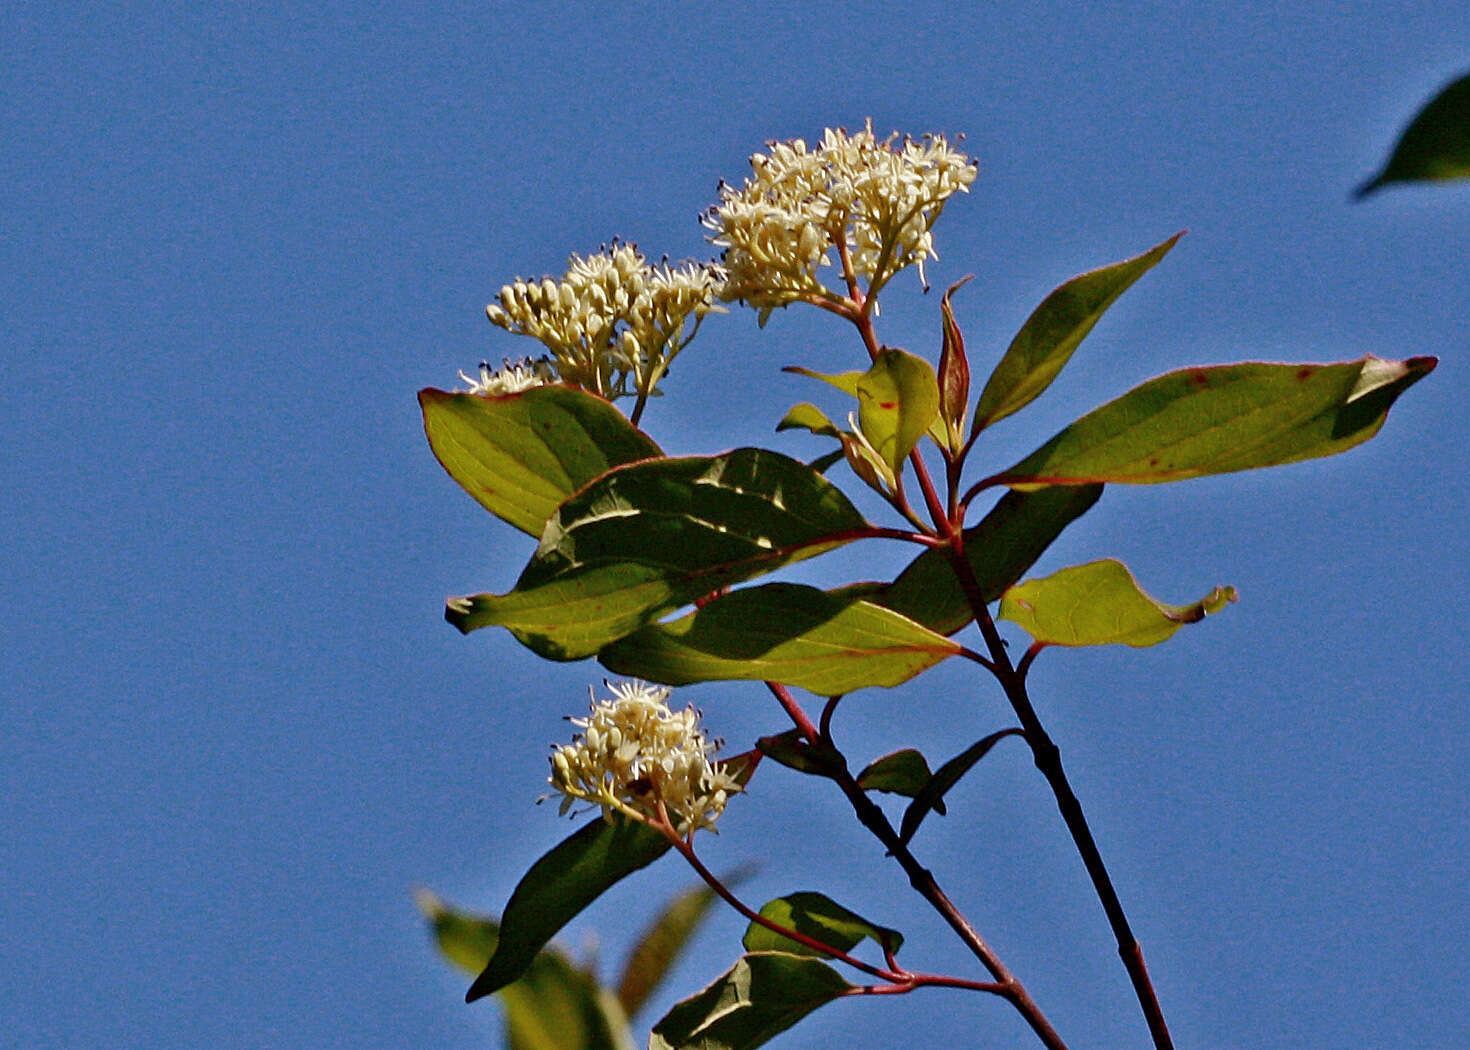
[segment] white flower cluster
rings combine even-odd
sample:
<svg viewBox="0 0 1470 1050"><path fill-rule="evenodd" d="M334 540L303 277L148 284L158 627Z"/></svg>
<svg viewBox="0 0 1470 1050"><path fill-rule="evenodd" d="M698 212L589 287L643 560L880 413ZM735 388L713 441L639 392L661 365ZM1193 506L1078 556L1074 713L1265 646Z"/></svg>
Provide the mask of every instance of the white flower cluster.
<svg viewBox="0 0 1470 1050"><path fill-rule="evenodd" d="M743 301L767 314L771 309L800 301L845 299L846 287L835 293L818 278L818 268L833 264L833 250L845 245L855 277L867 280L870 295L902 268L922 264L935 256L931 229L950 195L967 190L977 171L974 161L951 147L943 136L875 138L870 121L863 131L851 135L840 129L826 129L820 144L812 149L802 140L768 144L769 152L751 157L753 176L738 188L721 183L720 202L703 216L713 243L725 249L722 261L726 276L721 298Z"/></svg>
<svg viewBox="0 0 1470 1050"><path fill-rule="evenodd" d="M619 811L640 819L655 817L660 800L681 834L714 826L730 795L741 790L734 777L720 770L714 762L716 748L699 728L699 716L692 707L676 713L667 706L670 689L633 681L607 684L613 695L609 700L593 701L589 718L570 720L582 730L571 744L557 747L551 757L552 772L549 781L563 796L563 814L578 800L600 804L606 818Z"/></svg>
<svg viewBox="0 0 1470 1050"><path fill-rule="evenodd" d="M459 378L468 385L467 393L490 397L518 393L556 381L557 377L554 367L548 358L543 357L538 359L523 358L515 361L505 359L502 369L492 370L488 362L480 362L478 379L459 371Z"/></svg>
<svg viewBox="0 0 1470 1050"><path fill-rule="evenodd" d="M651 265L634 246L615 243L610 249L585 257L571 255L567 271L559 282L548 276L539 281L519 279L501 289L498 302L487 307L488 320L505 330L537 339L549 349L561 379L606 397L651 394L674 356L688 343L705 314L720 309L713 298L719 275L707 264Z"/></svg>

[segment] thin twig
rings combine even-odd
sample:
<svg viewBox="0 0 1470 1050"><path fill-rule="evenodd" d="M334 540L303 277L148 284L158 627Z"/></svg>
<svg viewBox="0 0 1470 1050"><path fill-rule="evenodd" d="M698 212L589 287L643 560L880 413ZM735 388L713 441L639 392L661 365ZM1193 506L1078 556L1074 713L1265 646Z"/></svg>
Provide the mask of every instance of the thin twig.
<svg viewBox="0 0 1470 1050"><path fill-rule="evenodd" d="M1172 1050L1173 1045L1156 993L1149 978L1141 947L1132 931L1086 819L1063 769L1058 748L1047 734L1030 701L1022 672L1013 666L964 552L962 535L956 534L955 543L948 548L949 557L996 667L996 675L1023 728L1036 765L1046 779L1102 905L1115 938L1119 952L1147 1022L1156 1050ZM1029 661L1022 662L1029 670Z"/></svg>
<svg viewBox="0 0 1470 1050"><path fill-rule="evenodd" d="M866 794L849 772L840 754L811 721L783 684L767 681L768 687L801 733L813 747L827 748L840 760L834 764L838 771L832 778L844 793L858 818L898 862L908 876L912 887L934 908L993 977L998 990L1021 1014L1048 1050L1066 1050L1066 1045L1022 984L940 888L932 873L922 866L901 839L881 809Z"/></svg>

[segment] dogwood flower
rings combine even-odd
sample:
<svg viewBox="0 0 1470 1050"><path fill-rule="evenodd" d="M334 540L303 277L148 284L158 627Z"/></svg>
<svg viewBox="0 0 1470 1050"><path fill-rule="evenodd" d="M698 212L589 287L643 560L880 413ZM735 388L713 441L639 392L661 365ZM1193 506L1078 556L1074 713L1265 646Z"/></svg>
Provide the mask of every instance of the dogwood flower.
<svg viewBox="0 0 1470 1050"><path fill-rule="evenodd" d="M536 359L524 358L514 361L505 358L502 369L492 370L487 362L480 362L478 378L472 377L460 370L459 378L468 385L467 393L489 397L518 393L556 381L557 377L554 367L547 357Z"/></svg>
<svg viewBox="0 0 1470 1050"><path fill-rule="evenodd" d="M721 264L726 276L720 298L743 301L761 311L763 322L770 310L797 301L839 301L847 297L846 273L839 275L844 287L835 292L817 274L846 251L853 278L866 280L870 297L897 272L913 264L923 280L923 262L936 257L931 230L950 195L967 191L978 170L971 158L951 148L943 136L875 138L870 122L856 134L829 128L814 149L801 139L768 144L768 152L751 156L752 175L739 188L721 183L720 201L702 217L713 243L724 248Z"/></svg>
<svg viewBox="0 0 1470 1050"><path fill-rule="evenodd" d="M671 690L637 681L605 683L613 696L599 701L594 694L589 717L570 720L581 730L570 744L556 747L551 756L551 785L564 796L560 812L565 813L579 800L601 805L605 820L620 812L639 820L656 819L659 802L682 835L699 828L713 829L730 796L740 790L738 782L715 763L716 747L699 727L699 715L692 707L673 712L667 704Z"/></svg>
<svg viewBox="0 0 1470 1050"><path fill-rule="evenodd" d="M637 394L641 399L651 395L674 357L692 338L706 313L722 310L713 299L718 276L710 264L651 265L633 245L614 243L612 247L585 257L573 254L562 279L518 280L501 288L497 302L487 306L487 319L504 330L538 339L550 352L562 380L610 398Z"/></svg>

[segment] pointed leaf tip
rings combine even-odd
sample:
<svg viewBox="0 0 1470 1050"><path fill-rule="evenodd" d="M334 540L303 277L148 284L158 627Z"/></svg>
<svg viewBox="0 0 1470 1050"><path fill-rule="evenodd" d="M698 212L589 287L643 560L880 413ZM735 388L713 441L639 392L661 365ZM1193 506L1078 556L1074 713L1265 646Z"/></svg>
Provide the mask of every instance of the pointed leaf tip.
<svg viewBox="0 0 1470 1050"><path fill-rule="evenodd" d="M547 943L567 923L612 885L662 856L671 846L659 831L616 815L610 823L599 817L577 831L539 859L519 882L501 918L498 943L488 963L466 993L467 1002L496 992L520 977Z"/></svg>
<svg viewBox="0 0 1470 1050"><path fill-rule="evenodd" d="M755 1050L814 1010L854 989L831 967L817 958L781 952L752 952L741 957L735 967L700 992L678 1003L654 1028L649 1041L649 1050Z"/></svg>
<svg viewBox="0 0 1470 1050"><path fill-rule="evenodd" d="M1354 191L1354 198L1360 200L1388 185L1406 182L1443 181L1470 178L1470 75L1464 75L1448 84L1418 112L1404 130L1381 171Z"/></svg>
<svg viewBox="0 0 1470 1050"><path fill-rule="evenodd" d="M1113 644L1148 647L1168 639L1184 624L1197 622L1238 600L1234 587L1217 587L1199 601L1183 606L1166 605L1145 593L1122 562L1106 559L1064 569L1046 578L1029 580L1009 589L1002 598L999 617L1015 623L1043 645L1082 646Z"/></svg>
<svg viewBox="0 0 1470 1050"><path fill-rule="evenodd" d="M1280 364L1253 362L1183 369L1152 379L1077 420L1019 463L991 480L1018 488L1102 482L1152 484L1278 465L1336 454L1369 440L1380 430L1396 397L1433 369L1437 359L1423 356L1394 362L1371 356L1334 364Z"/></svg>
<svg viewBox="0 0 1470 1050"><path fill-rule="evenodd" d="M1059 286L1032 312L989 377L976 408L973 430L977 432L1019 410L1041 395L1052 383L1084 339L1115 301L1165 256L1183 235L1183 230L1153 248L1133 258L1078 275Z"/></svg>

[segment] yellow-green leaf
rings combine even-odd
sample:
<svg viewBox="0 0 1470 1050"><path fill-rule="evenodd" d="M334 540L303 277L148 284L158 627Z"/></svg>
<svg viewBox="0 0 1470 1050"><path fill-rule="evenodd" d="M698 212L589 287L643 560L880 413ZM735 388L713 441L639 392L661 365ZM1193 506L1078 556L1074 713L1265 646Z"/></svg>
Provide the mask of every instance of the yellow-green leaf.
<svg viewBox="0 0 1470 1050"><path fill-rule="evenodd" d="M546 521L564 499L610 468L661 455L659 448L607 401L578 389L555 384L497 398L427 389L419 392L425 431L434 454L448 473L487 510L525 532L539 537Z"/></svg>
<svg viewBox="0 0 1470 1050"><path fill-rule="evenodd" d="M1108 559L1064 569L1046 578L1029 580L1008 589L1001 599L999 617L1017 624L1038 642L1049 645L1076 646L1119 644L1145 648L1168 639L1184 624L1196 622L1237 600L1233 587L1217 587L1199 601L1183 606L1167 605L1145 594L1123 563Z"/></svg>
<svg viewBox="0 0 1470 1050"><path fill-rule="evenodd" d="M1102 484L1047 488L1032 492L1008 492L978 524L964 531L965 557L979 585L981 599L988 604L996 600L1029 569L1061 532L1096 503L1103 490ZM973 619L971 607L944 552L932 549L920 554L893 582L870 599L942 634L954 634Z"/></svg>
<svg viewBox="0 0 1470 1050"><path fill-rule="evenodd" d="M862 433L895 475L899 473L904 460L939 416L939 388L934 370L927 361L900 349L884 348L857 384L858 420Z"/></svg>

